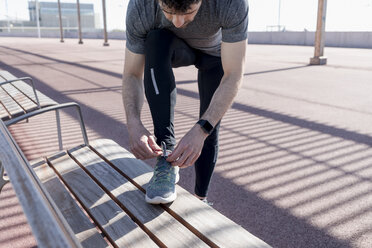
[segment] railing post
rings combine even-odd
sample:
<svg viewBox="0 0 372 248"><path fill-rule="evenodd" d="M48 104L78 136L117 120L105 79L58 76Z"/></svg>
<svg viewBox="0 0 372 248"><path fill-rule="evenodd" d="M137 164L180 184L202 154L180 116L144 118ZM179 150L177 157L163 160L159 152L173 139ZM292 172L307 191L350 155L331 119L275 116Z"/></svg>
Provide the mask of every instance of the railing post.
<svg viewBox="0 0 372 248"><path fill-rule="evenodd" d="M82 44L83 44L82 37L81 23L80 8L80 4L79 0L77 0L77 6L78 22L78 28L79 38L79 42L77 43Z"/></svg>
<svg viewBox="0 0 372 248"><path fill-rule="evenodd" d="M104 44L102 45L107 46L109 46L107 34L107 29L106 14L106 5L105 0L102 0L103 17L104 31Z"/></svg>
<svg viewBox="0 0 372 248"><path fill-rule="evenodd" d="M58 0L58 5L59 17L60 33L60 42L64 43L62 42L64 42L63 35L63 29L62 18L61 7L60 0Z"/></svg>
<svg viewBox="0 0 372 248"><path fill-rule="evenodd" d="M35 11L36 17L37 28L38 34L38 38L41 38L40 23L39 8L39 4L38 0L35 0L35 7L36 13Z"/></svg>

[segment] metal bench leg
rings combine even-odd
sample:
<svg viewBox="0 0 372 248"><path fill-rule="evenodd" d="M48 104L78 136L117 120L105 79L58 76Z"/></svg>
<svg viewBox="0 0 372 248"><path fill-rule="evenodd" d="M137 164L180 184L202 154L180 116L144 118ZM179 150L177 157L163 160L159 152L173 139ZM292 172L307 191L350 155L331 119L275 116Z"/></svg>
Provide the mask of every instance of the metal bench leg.
<svg viewBox="0 0 372 248"><path fill-rule="evenodd" d="M59 111L57 108L55 112L56 114L56 118L57 128L58 138L59 146L59 150L63 150L63 143L62 138L61 127L60 116Z"/></svg>
<svg viewBox="0 0 372 248"><path fill-rule="evenodd" d="M2 188L10 181L6 179L4 177L4 166L3 168L2 164L0 160L0 194L2 190Z"/></svg>

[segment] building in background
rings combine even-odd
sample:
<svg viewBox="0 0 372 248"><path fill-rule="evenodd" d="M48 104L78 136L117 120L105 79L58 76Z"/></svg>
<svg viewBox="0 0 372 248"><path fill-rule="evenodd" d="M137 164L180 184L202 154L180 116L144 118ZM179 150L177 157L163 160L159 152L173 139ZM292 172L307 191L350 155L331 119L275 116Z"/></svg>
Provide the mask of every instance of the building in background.
<svg viewBox="0 0 372 248"><path fill-rule="evenodd" d="M59 27L59 21L58 2L39 2L39 9L40 27ZM77 3L61 3L62 23L64 28L68 29L71 28L75 28L78 26L77 15ZM81 24L84 31L90 31L96 28L95 21L94 5L81 3L80 6L81 20ZM28 6L30 19L30 23L36 24L36 5L35 1L29 1Z"/></svg>

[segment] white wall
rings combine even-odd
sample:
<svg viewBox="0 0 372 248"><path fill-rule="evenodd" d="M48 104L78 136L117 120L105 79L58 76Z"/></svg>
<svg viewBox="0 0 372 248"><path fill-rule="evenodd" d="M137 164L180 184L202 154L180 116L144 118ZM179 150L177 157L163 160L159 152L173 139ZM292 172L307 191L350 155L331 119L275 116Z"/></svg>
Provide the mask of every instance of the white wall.
<svg viewBox="0 0 372 248"><path fill-rule="evenodd" d="M248 43L251 44L269 44L292 45L298 45L313 46L315 38L315 32L249 32ZM325 45L333 47L341 47L364 48L372 48L372 32L326 32L325 37Z"/></svg>
<svg viewBox="0 0 372 248"><path fill-rule="evenodd" d="M248 43L251 44L266 44L289 45L314 46L315 32L249 32ZM372 48L372 32L326 32L326 46L358 48ZM37 37L37 33L36 30L28 30L24 32L18 31L13 31L9 33L4 30L0 33L0 37ZM83 38L92 38L103 39L103 31L99 32L83 32ZM55 38L59 38L59 31L57 30L52 31L46 30L42 30L41 35L42 37ZM121 32L108 32L108 39L125 39L125 31ZM77 31L73 32L64 32L64 38L77 38Z"/></svg>

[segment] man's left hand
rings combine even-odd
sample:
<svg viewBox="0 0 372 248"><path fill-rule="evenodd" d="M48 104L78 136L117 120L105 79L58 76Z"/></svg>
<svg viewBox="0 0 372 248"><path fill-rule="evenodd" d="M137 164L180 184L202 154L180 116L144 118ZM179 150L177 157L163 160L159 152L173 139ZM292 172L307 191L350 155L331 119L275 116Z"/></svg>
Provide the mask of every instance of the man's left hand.
<svg viewBox="0 0 372 248"><path fill-rule="evenodd" d="M167 159L168 162L172 163L173 166L178 166L181 168L185 168L193 165L200 155L204 144L204 141L208 135L201 128L197 123L179 142L175 149Z"/></svg>

